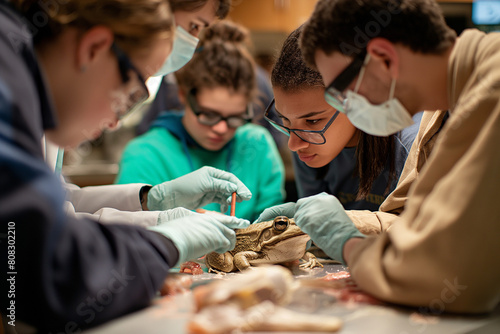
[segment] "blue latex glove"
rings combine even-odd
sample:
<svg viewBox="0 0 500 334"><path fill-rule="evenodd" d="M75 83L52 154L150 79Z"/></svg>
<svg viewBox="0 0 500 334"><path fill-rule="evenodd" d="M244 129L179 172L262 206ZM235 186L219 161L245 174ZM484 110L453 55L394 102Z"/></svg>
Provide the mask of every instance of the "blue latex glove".
<svg viewBox="0 0 500 334"><path fill-rule="evenodd" d="M235 233L233 229L247 228L250 221L230 216L222 215L209 215L192 212L188 215L177 219L161 222L158 226L148 227L149 230L155 231L165 236L171 240L179 251L179 259L176 266L188 260L195 259L213 251L221 253L231 250L235 247L236 237ZM160 213L159 220L162 219Z"/></svg>
<svg viewBox="0 0 500 334"><path fill-rule="evenodd" d="M260 222L272 220L278 216L286 216L290 218L292 218L295 214L296 203L292 202L288 202L290 203L286 203L279 205L278 205L265 209L260 215L257 220L256 220L252 223L260 223Z"/></svg>
<svg viewBox="0 0 500 334"><path fill-rule="evenodd" d="M310 236L314 243L324 251L330 257L345 264L343 256L343 248L346 241L355 237L366 237L355 226L347 215L342 205L336 197L325 193L320 194L304 198L298 200L296 206L296 212L294 218L296 223L304 232Z"/></svg>
<svg viewBox="0 0 500 334"><path fill-rule="evenodd" d="M147 206L151 210L167 210L179 207L183 207L189 209L196 209L210 203L219 203L221 206L221 211L226 212L231 201L231 196L233 192L237 193L236 200L239 202L250 199L252 195L250 191L237 177L230 173L211 167L204 167L176 179L155 186L149 190Z"/></svg>

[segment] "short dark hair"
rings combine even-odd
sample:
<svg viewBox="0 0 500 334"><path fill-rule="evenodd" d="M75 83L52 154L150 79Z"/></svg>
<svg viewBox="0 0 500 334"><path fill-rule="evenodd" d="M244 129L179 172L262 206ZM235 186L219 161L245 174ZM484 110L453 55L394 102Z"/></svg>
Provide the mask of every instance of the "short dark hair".
<svg viewBox="0 0 500 334"><path fill-rule="evenodd" d="M448 49L454 42L456 38L456 32L446 25L441 9L435 0L319 0L312 15L306 23L299 43L303 53L304 58L308 65L315 67L315 54L318 49L328 54L335 52L340 52L345 55L352 56L361 52L372 38L381 37L395 43L400 43L408 47L415 52L439 54Z"/></svg>
<svg viewBox="0 0 500 334"><path fill-rule="evenodd" d="M204 6L209 0L169 0L169 2L172 12L179 10L191 12L196 10ZM218 0L218 6L215 12L217 18L222 19L226 18L230 10L231 6L231 0Z"/></svg>
<svg viewBox="0 0 500 334"><path fill-rule="evenodd" d="M271 83L274 88L279 88L287 92L293 92L305 88L319 87L323 88L325 87L320 73L306 65L303 59L301 51L299 47L298 40L302 30L303 26L300 26L289 35L284 42L282 48L272 69L271 74Z"/></svg>

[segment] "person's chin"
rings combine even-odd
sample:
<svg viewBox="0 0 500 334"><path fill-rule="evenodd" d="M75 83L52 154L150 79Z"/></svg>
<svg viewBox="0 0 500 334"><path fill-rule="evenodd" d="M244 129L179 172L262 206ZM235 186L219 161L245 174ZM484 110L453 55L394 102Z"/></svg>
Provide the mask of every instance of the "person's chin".
<svg viewBox="0 0 500 334"><path fill-rule="evenodd" d="M204 147L207 149L213 151L217 151L223 148L227 143L228 142L224 140L212 139L206 139Z"/></svg>
<svg viewBox="0 0 500 334"><path fill-rule="evenodd" d="M69 133L65 131L60 131L56 130L46 130L45 135L48 141L57 146L63 148L68 149L78 147L81 143L85 141L83 138L75 136L73 133Z"/></svg>
<svg viewBox="0 0 500 334"><path fill-rule="evenodd" d="M103 134L104 130L105 129L95 129L97 130L87 131L82 131L83 138L81 138L81 142L92 141L97 139Z"/></svg>
<svg viewBox="0 0 500 334"><path fill-rule="evenodd" d="M310 159L303 159L305 160L300 159L309 167L314 168L319 168L323 167L329 163L329 162L330 161L326 162L317 155L313 155Z"/></svg>
<svg viewBox="0 0 500 334"><path fill-rule="evenodd" d="M312 167L311 164L316 164L317 162L317 155L315 154L310 154L298 153L298 155L299 159L309 166Z"/></svg>

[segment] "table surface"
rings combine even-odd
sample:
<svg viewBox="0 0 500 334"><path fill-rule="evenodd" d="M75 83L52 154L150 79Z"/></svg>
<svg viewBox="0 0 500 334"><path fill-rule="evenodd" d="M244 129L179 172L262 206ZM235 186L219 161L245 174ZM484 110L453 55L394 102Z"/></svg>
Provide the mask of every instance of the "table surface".
<svg viewBox="0 0 500 334"><path fill-rule="evenodd" d="M307 298L304 298L304 292L299 289L291 302L287 307L306 313L329 315L340 317L344 323L342 328L338 333L345 334L358 333L391 334L441 334L446 333L481 334L500 333L500 306L491 314L483 316L429 315L419 314L417 310L385 305L371 305L355 303L345 303L337 301L335 297L322 293L307 294ZM188 332L184 329L193 312L193 306L192 293L187 293L158 299L148 308L86 331L85 334L98 334L175 333L183 334ZM342 265L328 264L323 268L318 268L307 271L292 267L292 271L296 279L308 277L320 277L330 273L346 270ZM205 273L193 277L193 286L209 283L214 280L224 279L239 274L218 275Z"/></svg>

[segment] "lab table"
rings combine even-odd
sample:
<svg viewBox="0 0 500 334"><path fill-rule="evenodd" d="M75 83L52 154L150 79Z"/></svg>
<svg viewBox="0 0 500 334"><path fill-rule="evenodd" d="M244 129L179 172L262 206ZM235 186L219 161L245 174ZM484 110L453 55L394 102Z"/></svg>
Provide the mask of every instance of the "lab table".
<svg viewBox="0 0 500 334"><path fill-rule="evenodd" d="M446 334L450 333L477 334L487 334L500 333L500 307L490 314L481 316L472 316L441 314L422 314L416 309L387 305L373 305L357 303L348 303L340 302L330 295L301 289L296 290L294 297L288 307L293 310L306 313L337 316L343 320L343 327L338 333L345 334L362 333L385 334ZM83 332L85 334L132 334L141 333L154 334L177 333L181 334L186 333L186 325L193 312L194 306L192 292L159 298L149 307L145 309ZM327 274L348 270L340 264L327 264L322 268L317 268L310 270L302 270L297 267L291 268L296 280L311 277L321 277ZM193 276L193 287L239 274L233 273L226 275L218 275L210 273Z"/></svg>

